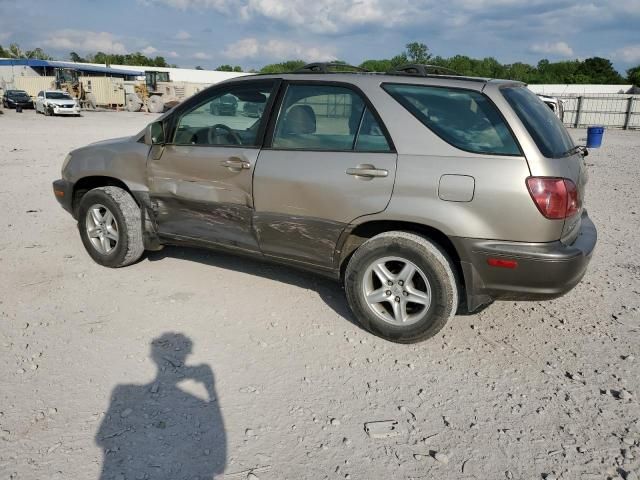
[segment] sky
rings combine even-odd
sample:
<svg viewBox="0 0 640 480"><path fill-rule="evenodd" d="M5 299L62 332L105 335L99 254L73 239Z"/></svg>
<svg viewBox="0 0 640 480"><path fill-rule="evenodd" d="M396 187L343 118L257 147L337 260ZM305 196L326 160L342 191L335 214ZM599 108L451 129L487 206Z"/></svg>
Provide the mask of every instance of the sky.
<svg viewBox="0 0 640 480"><path fill-rule="evenodd" d="M151 56L161 55L169 62L188 69L197 66L214 68L222 64L240 65L248 69L289 59L320 61L340 59L357 65L365 59L389 58L401 52L408 42L417 41L427 44L432 54L446 57L458 54L481 58L491 56L504 63L519 61L535 64L543 57L553 61L598 56L609 57L620 72L640 64L640 0L585 2L562 0L309 0L56 0L0 0L0 46L15 42L24 50L40 47L57 59L67 59L72 50L81 55L93 52L123 53L139 51Z"/></svg>

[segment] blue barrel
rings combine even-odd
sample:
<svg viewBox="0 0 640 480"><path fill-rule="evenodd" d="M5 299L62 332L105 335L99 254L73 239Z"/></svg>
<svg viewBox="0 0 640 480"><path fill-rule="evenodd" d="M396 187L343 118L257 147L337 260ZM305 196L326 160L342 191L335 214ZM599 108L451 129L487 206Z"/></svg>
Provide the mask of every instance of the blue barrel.
<svg viewBox="0 0 640 480"><path fill-rule="evenodd" d="M587 148L597 148L601 147L604 134L604 130L605 130L603 126L592 126L587 128Z"/></svg>

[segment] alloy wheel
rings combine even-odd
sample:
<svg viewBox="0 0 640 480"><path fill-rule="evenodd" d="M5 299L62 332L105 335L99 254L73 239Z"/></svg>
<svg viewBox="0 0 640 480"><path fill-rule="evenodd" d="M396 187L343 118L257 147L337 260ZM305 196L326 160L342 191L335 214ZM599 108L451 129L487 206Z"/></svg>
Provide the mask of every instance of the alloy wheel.
<svg viewBox="0 0 640 480"><path fill-rule="evenodd" d="M370 264L365 271L363 285L363 295L368 306L374 314L386 322L400 326L410 325L419 321L427 311L431 303L431 286L425 274L417 265L405 258L391 256L377 259Z"/></svg>
<svg viewBox="0 0 640 480"><path fill-rule="evenodd" d="M93 247L101 254L107 255L115 249L119 241L119 234L118 225L115 217L109 209L101 204L94 204L88 209L85 222L86 232L89 239Z"/></svg>

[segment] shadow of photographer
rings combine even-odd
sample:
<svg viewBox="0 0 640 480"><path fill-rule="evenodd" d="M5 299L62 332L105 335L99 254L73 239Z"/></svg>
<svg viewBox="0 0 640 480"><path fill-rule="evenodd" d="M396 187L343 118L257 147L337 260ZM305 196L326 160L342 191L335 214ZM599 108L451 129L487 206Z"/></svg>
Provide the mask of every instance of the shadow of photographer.
<svg viewBox="0 0 640 480"><path fill-rule="evenodd" d="M224 472L226 460L226 436L215 389L213 372L209 365L186 365L185 360L192 350L192 341L180 333L166 333L151 342L151 357L157 366L157 377L146 385L127 384L119 385L114 388L108 410L96 436L96 443L103 449L104 457L100 480L135 480L140 479L169 480L194 479L209 480ZM186 391L178 385L186 380L205 387L207 399Z"/></svg>

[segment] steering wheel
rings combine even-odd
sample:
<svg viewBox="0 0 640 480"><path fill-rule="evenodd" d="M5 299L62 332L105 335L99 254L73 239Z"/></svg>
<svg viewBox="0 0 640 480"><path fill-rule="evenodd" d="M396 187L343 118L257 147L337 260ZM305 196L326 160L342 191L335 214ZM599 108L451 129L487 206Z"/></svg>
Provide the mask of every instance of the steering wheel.
<svg viewBox="0 0 640 480"><path fill-rule="evenodd" d="M226 144L238 145L242 145L242 140L236 132L235 132L229 127L223 124L215 124L209 128L207 137L209 145L218 145L222 144L216 140L221 136L225 136L227 140ZM223 133L219 133L219 129L223 131Z"/></svg>

